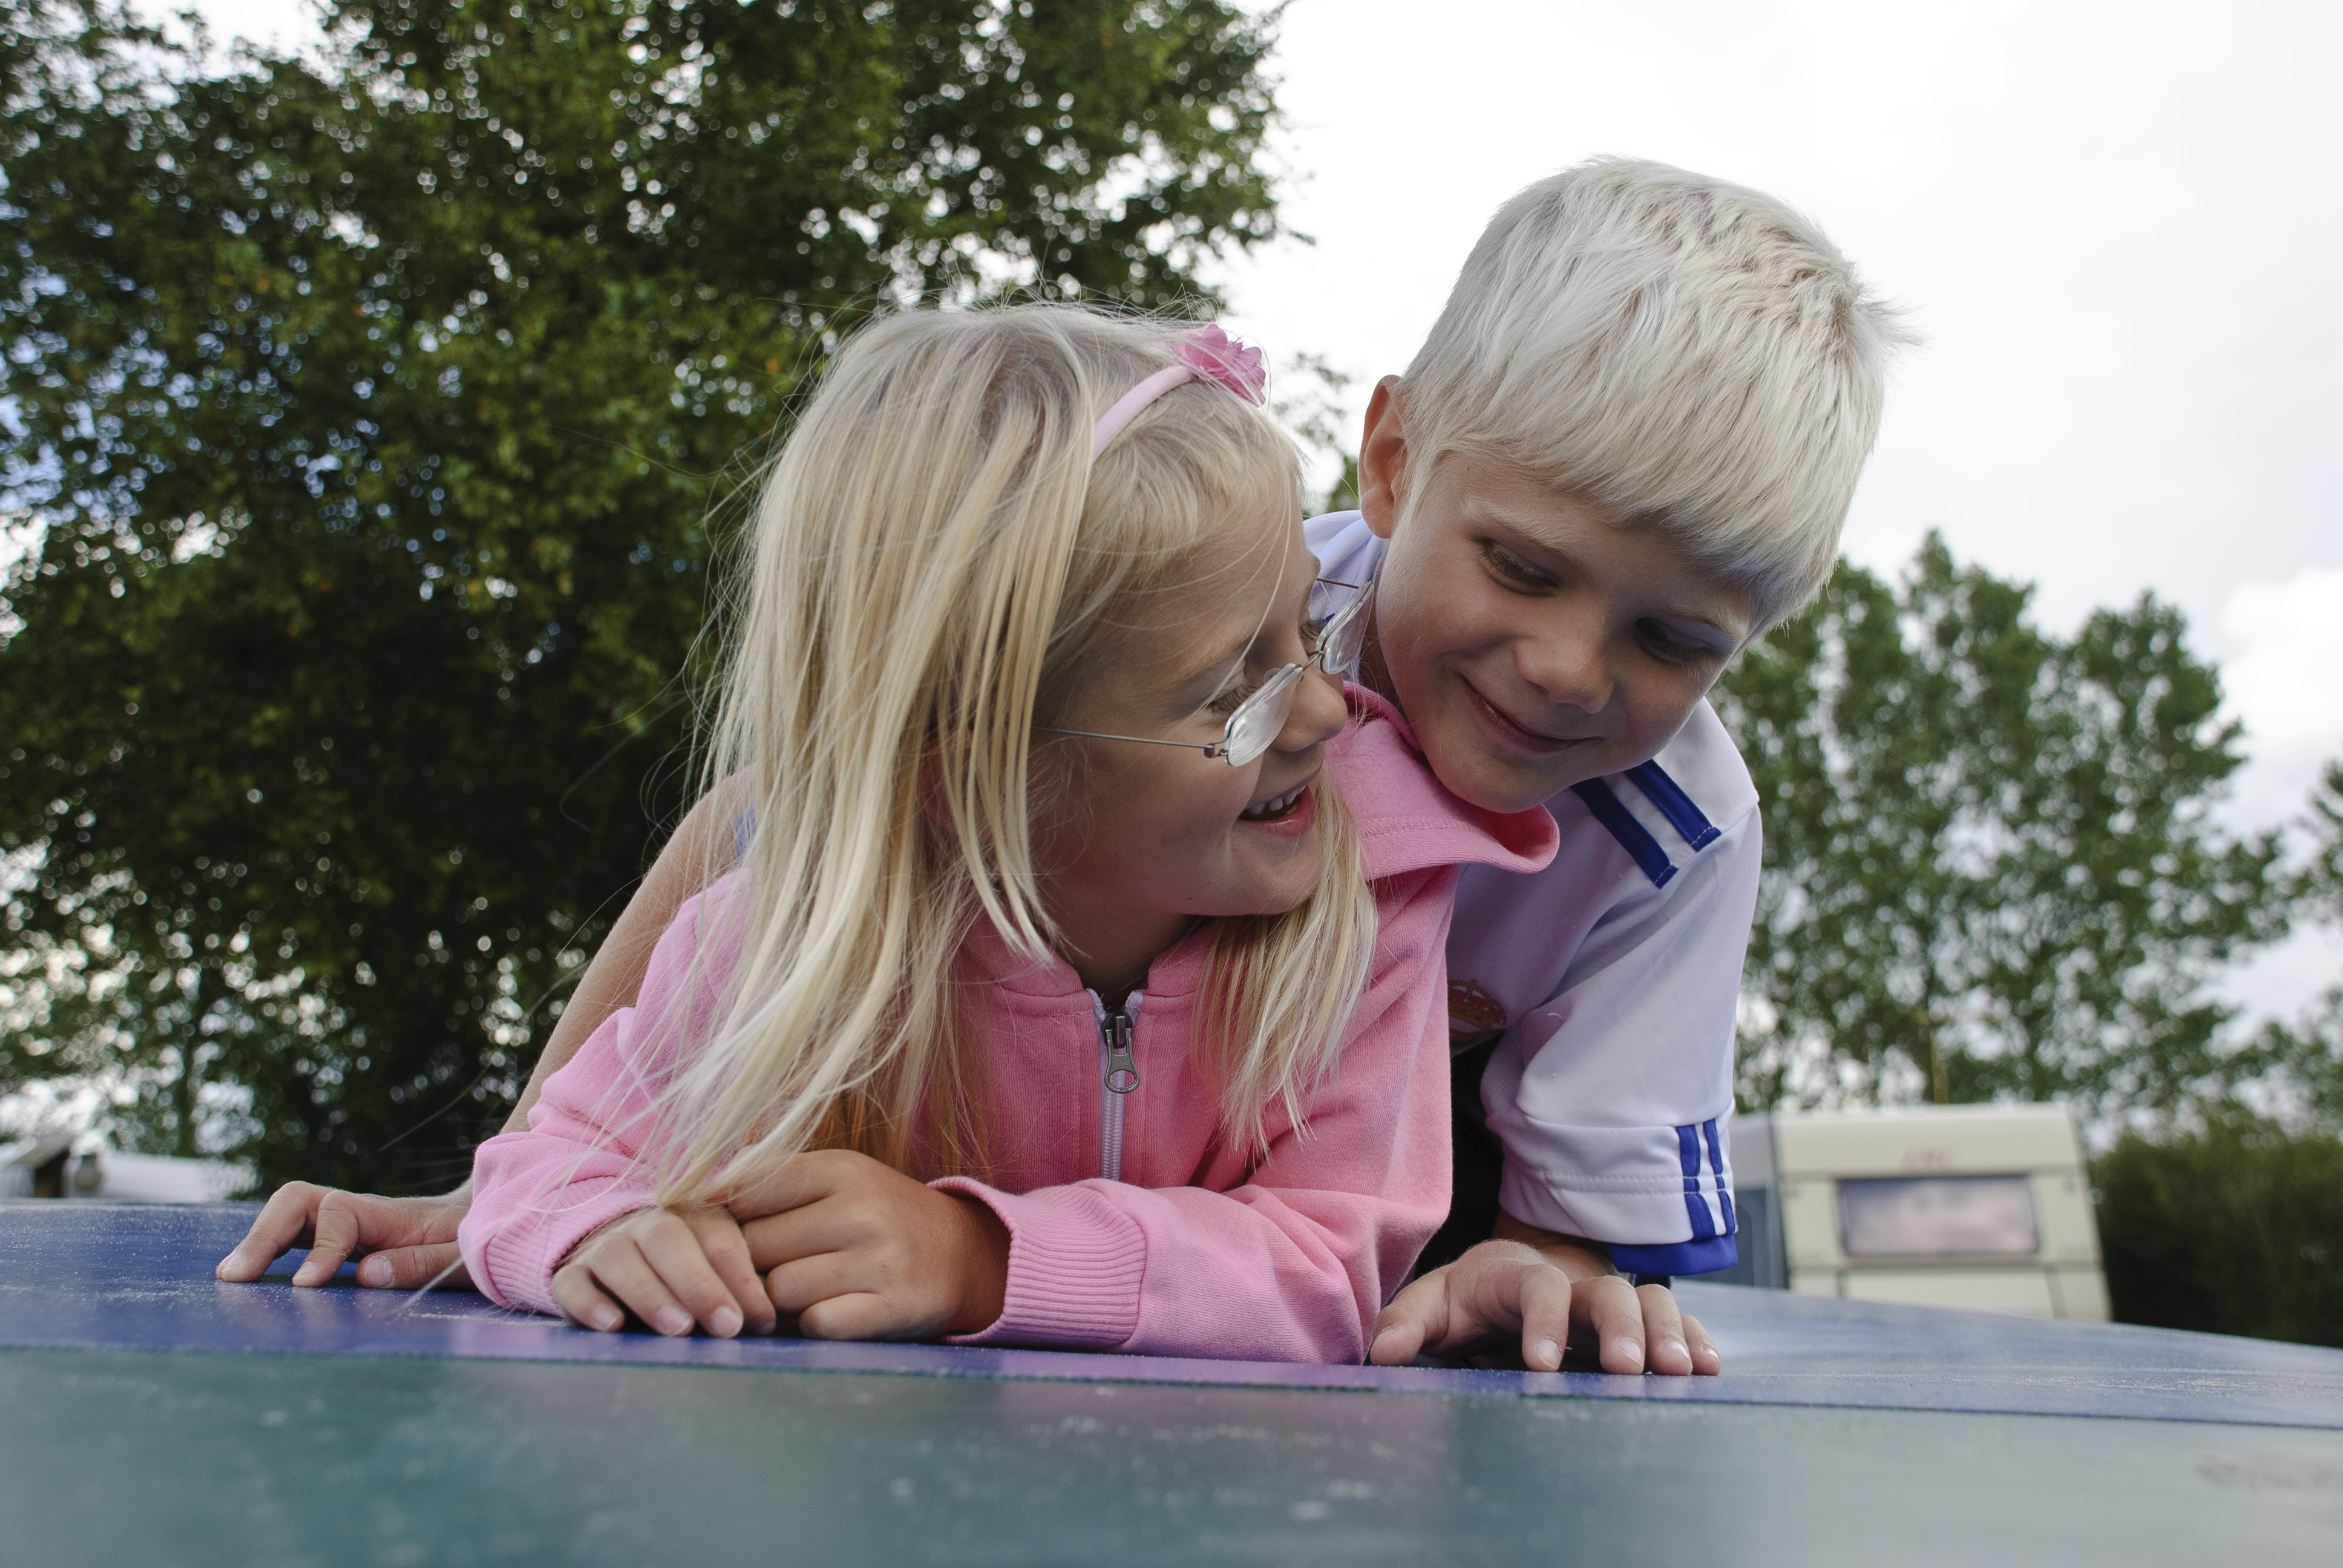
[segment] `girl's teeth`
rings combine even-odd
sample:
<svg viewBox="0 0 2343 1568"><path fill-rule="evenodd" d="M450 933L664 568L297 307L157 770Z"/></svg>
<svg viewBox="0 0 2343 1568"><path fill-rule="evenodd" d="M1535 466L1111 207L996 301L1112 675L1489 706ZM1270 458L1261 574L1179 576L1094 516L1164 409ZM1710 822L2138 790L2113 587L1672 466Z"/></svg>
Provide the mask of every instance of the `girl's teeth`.
<svg viewBox="0 0 2343 1568"><path fill-rule="evenodd" d="M1243 814L1248 818L1259 819L1281 815L1297 801L1303 789L1298 789L1286 796L1268 802Z"/></svg>

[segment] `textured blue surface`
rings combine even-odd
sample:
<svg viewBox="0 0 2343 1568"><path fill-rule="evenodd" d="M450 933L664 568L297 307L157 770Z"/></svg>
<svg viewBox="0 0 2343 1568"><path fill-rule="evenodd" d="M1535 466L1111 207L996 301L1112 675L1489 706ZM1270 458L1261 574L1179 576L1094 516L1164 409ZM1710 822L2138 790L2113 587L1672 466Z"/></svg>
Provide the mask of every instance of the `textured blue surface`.
<svg viewBox="0 0 2343 1568"><path fill-rule="evenodd" d="M1683 1285L1679 1294L1716 1336L1729 1371L1718 1378L1644 1378L1455 1369L1309 1366L908 1345L595 1334L539 1318L506 1314L472 1292L393 1293L338 1284L297 1291L285 1282L300 1255L290 1254L256 1285L219 1284L211 1270L249 1223L251 1206L146 1207L75 1202L0 1203L0 1347L437 1357L747 1368L1005 1379L1582 1397L1674 1402L1927 1410L2244 1423L2343 1430L2343 1352L2207 1335L1815 1299L1724 1286Z"/></svg>

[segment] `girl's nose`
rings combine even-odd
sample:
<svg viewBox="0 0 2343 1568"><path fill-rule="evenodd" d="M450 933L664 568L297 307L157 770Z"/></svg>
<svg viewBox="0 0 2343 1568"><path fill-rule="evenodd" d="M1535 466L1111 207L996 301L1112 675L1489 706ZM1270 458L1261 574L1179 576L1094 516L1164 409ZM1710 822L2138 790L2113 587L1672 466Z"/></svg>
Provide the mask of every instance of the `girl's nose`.
<svg viewBox="0 0 2343 1568"><path fill-rule="evenodd" d="M1297 683L1293 700L1274 746L1281 751L1300 752L1326 742L1341 733L1348 722L1348 709L1342 693L1342 678L1313 668L1305 671Z"/></svg>

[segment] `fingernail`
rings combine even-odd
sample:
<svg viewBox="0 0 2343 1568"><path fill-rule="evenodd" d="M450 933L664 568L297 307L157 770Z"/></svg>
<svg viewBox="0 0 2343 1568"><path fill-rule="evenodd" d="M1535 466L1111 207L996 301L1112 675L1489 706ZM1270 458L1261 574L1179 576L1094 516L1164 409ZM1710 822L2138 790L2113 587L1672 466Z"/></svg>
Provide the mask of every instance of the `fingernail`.
<svg viewBox="0 0 2343 1568"><path fill-rule="evenodd" d="M1660 1348L1662 1352L1672 1359L1681 1354L1689 1362L1689 1353L1684 1342L1672 1338L1662 1341Z"/></svg>
<svg viewBox="0 0 2343 1568"><path fill-rule="evenodd" d="M1562 1357L1562 1350L1557 1342L1551 1338L1539 1340L1535 1349L1540 1368L1546 1370L1558 1369Z"/></svg>
<svg viewBox="0 0 2343 1568"><path fill-rule="evenodd" d="M710 1325L711 1332L719 1337L731 1337L739 1332L743 1322L741 1314L735 1309L728 1306L719 1309L712 1316Z"/></svg>
<svg viewBox="0 0 2343 1568"><path fill-rule="evenodd" d="M603 1332L614 1332L621 1326L622 1315L615 1310L606 1306L596 1310L590 1314L594 1328Z"/></svg>
<svg viewBox="0 0 2343 1568"><path fill-rule="evenodd" d="M359 1262L357 1271L360 1284L374 1287L388 1286L392 1282L392 1269L386 1259L369 1258Z"/></svg>
<svg viewBox="0 0 2343 1568"><path fill-rule="evenodd" d="M1640 1371L1644 1363L1644 1347L1640 1342L1624 1341L1621 1344L1632 1362L1634 1370Z"/></svg>
<svg viewBox="0 0 2343 1568"><path fill-rule="evenodd" d="M692 1325L691 1317L679 1307L669 1306L660 1310L655 1322L659 1332L671 1336L679 1336L689 1332Z"/></svg>

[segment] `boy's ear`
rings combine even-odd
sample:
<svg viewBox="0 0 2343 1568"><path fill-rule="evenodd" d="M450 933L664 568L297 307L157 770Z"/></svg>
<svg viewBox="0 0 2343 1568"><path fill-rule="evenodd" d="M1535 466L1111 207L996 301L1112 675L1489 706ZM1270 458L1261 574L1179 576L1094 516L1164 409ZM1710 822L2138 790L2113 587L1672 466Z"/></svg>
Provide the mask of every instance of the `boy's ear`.
<svg viewBox="0 0 2343 1568"><path fill-rule="evenodd" d="M1403 424L1403 387L1400 377L1390 375L1378 381L1366 413L1359 460L1359 506L1372 532L1387 541L1393 535L1401 501L1405 492L1407 454Z"/></svg>

